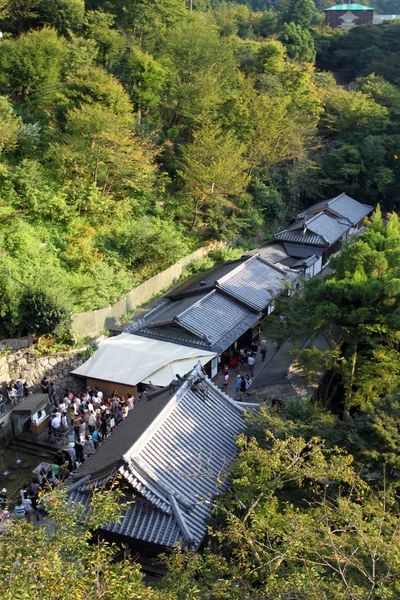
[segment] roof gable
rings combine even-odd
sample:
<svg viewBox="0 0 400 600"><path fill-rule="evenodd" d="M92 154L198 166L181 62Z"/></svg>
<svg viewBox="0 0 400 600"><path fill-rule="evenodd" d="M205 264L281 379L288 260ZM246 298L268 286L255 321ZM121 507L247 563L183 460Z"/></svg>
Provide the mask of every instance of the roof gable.
<svg viewBox="0 0 400 600"><path fill-rule="evenodd" d="M263 259L256 253L244 263L218 281L219 288L236 298L251 306L255 309L260 311L265 310L269 303L279 294L286 289L286 285L296 279L298 274L279 267Z"/></svg>
<svg viewBox="0 0 400 600"><path fill-rule="evenodd" d="M306 221L306 226L308 230L326 239L329 244L333 243L341 237L345 232L349 230L350 225L341 223L335 219L324 213L318 213L310 219Z"/></svg>
<svg viewBox="0 0 400 600"><path fill-rule="evenodd" d="M363 204L352 198L343 192L339 195L331 199L322 201L311 206L301 213L297 215L298 220L308 214L316 213L322 211L327 211L331 212L338 217L341 217L348 220L351 225L355 225L366 216L372 212L373 207Z"/></svg>
<svg viewBox="0 0 400 600"><path fill-rule="evenodd" d="M185 379L179 389L160 406L156 416L142 431L140 436L135 435L123 456L123 460L115 465L125 480L148 504L139 503L137 507L124 512L122 524L104 526L106 530L116 531L148 542L172 546L176 541L197 548L206 532L205 520L211 514L212 506L210 500L225 489L228 468L239 451L234 439L245 427L245 418L243 412L248 406L233 401L206 378L199 365ZM116 453L112 448L120 443L113 433L95 453L73 476L79 480L90 474L91 466L100 462L107 454L120 457L121 447ZM135 427L134 418L138 406L116 430L117 435L126 422L128 430ZM74 500L85 501L81 497L86 487L78 488L74 485ZM168 536L162 536L155 522L168 528ZM146 527L139 527L141 518L138 512L143 509ZM258 405L249 405L252 409Z"/></svg>
<svg viewBox="0 0 400 600"><path fill-rule="evenodd" d="M249 307L242 301L229 296L222 290L216 289L200 297L198 301L193 301L193 297L186 297L182 300L174 301L167 305L166 310L158 313L155 319L148 322L137 323L130 331L137 334L178 343L202 347L218 352L222 352L242 334L255 324L262 315L255 308ZM179 306L183 306L184 310L179 313ZM174 304L180 305L174 309Z"/></svg>

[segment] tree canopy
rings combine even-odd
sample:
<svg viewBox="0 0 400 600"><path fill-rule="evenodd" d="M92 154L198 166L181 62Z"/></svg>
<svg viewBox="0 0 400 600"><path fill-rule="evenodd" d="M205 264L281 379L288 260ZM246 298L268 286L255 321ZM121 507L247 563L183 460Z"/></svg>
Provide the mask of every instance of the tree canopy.
<svg viewBox="0 0 400 600"><path fill-rule="evenodd" d="M54 284L73 310L92 309L108 305L140 281L209 239L266 238L304 207L345 190L359 200L394 211L398 202L400 105L396 72L398 23L357 27L346 33L321 26L323 4L307 0L218 2L172 0L165 2L150 0L127 6L118 0L85 4L79 0L4 0L0 6L0 26L4 34L0 49L0 190L1 200L0 251L7 268L26 286L37 276L46 280L47 260L41 265L25 258L44 246L55 275ZM178 242L153 261L149 235L127 253L126 241L142 222L153 232L161 226ZM10 232L25 227L28 248L9 247ZM12 294L13 281L0 276L0 295ZM79 248L91 248L79 257Z"/></svg>

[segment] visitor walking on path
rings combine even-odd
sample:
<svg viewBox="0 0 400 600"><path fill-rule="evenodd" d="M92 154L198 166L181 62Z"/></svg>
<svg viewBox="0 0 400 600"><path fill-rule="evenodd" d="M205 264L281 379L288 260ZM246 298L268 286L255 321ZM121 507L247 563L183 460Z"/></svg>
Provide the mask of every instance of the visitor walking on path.
<svg viewBox="0 0 400 600"><path fill-rule="evenodd" d="M226 372L223 377L223 390L226 394L227 393L229 381L229 372Z"/></svg>
<svg viewBox="0 0 400 600"><path fill-rule="evenodd" d="M254 375L254 370L255 360L253 356L249 355L247 359L249 372L250 376L253 377Z"/></svg>
<svg viewBox="0 0 400 600"><path fill-rule="evenodd" d="M266 361L265 360L266 355L267 351L267 343L265 339L263 339L260 346L260 350L262 358L262 362Z"/></svg>
<svg viewBox="0 0 400 600"><path fill-rule="evenodd" d="M247 387L246 380L244 376L241 377L240 390L240 397L241 401L245 401L246 397L246 393Z"/></svg>

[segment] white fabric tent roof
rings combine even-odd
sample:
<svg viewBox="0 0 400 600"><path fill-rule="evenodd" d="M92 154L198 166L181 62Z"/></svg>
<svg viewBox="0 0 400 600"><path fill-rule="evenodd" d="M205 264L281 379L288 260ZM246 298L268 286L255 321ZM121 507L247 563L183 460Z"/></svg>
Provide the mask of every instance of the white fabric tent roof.
<svg viewBox="0 0 400 600"><path fill-rule="evenodd" d="M112 337L100 343L99 347L87 361L72 372L74 375L134 386L140 382L147 383L151 380L152 384L162 387L168 386L177 373L182 376L193 368L199 360L203 366L218 354L197 348L192 348L168 342L151 339L127 333L123 333L117 336Z"/></svg>

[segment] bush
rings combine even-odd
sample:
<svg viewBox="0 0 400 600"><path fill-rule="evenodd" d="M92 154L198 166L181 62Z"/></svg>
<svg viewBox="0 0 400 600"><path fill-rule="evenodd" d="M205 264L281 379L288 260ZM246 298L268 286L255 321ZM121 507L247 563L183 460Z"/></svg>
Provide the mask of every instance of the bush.
<svg viewBox="0 0 400 600"><path fill-rule="evenodd" d="M3 314L3 319L6 327L12 335L23 335L29 333L40 337L42 335L59 332L70 324L70 312L67 307L47 292L42 290L30 288L24 289L19 297L15 295L10 297L10 302L6 304Z"/></svg>

